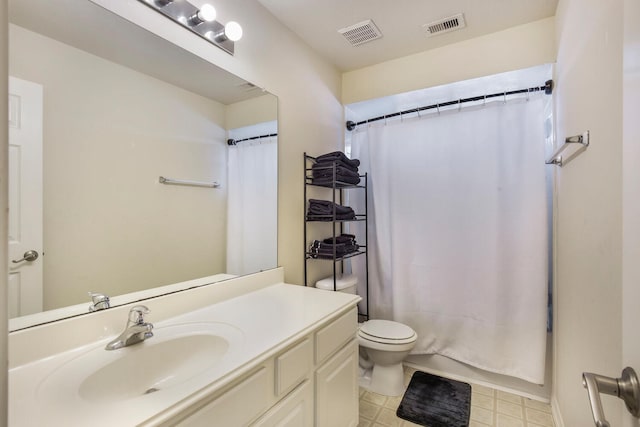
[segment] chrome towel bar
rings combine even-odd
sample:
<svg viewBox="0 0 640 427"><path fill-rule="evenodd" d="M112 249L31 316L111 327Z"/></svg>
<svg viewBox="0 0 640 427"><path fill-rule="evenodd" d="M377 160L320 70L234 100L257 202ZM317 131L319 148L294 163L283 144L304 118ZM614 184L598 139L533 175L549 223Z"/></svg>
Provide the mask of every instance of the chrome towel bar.
<svg viewBox="0 0 640 427"><path fill-rule="evenodd" d="M565 138L565 141L545 163L550 164L557 165L561 167L572 159L581 152L585 150L589 145L589 131L587 131L582 134ZM563 154L570 146L578 149L574 151L569 156L563 157Z"/></svg>
<svg viewBox="0 0 640 427"><path fill-rule="evenodd" d="M159 182L163 184L172 185L197 186L198 187L219 188L220 184L217 182L203 182L188 180L183 180L168 178L161 176L159 178Z"/></svg>

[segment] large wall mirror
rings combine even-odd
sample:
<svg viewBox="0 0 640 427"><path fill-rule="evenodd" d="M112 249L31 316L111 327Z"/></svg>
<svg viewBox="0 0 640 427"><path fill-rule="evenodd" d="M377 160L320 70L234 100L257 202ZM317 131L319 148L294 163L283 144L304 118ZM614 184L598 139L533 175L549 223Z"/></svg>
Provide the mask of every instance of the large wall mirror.
<svg viewBox="0 0 640 427"><path fill-rule="evenodd" d="M9 68L10 80L10 269L9 290L10 330L14 330L68 316L89 313L91 292L109 295L112 306L275 267L277 263L277 97L268 93L87 0L9 0L10 30ZM190 182L175 185L159 182L162 177ZM241 142L228 146L228 138Z"/></svg>

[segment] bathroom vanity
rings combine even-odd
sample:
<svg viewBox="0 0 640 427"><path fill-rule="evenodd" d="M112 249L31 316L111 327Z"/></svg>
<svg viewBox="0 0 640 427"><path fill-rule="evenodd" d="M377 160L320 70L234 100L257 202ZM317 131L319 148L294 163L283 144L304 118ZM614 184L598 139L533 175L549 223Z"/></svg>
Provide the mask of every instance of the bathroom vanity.
<svg viewBox="0 0 640 427"><path fill-rule="evenodd" d="M145 320L154 324L154 336L138 344L111 351L104 350L105 345L122 331L132 304L10 333L9 420L10 426L58 425L129 426L300 426L356 426L358 422L358 347L356 338L358 296L284 284L282 269L276 269L140 302L151 309Z"/></svg>

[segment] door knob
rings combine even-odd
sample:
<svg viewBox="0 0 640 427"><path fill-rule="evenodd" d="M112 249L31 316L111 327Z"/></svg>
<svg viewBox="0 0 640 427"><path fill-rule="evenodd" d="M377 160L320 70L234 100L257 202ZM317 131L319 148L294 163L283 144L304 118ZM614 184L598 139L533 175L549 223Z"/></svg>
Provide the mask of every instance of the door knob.
<svg viewBox="0 0 640 427"><path fill-rule="evenodd" d="M600 393L610 394L618 397L624 401L629 412L636 417L640 417L640 384L637 376L633 368L627 367L623 370L620 378L612 378L590 373L583 373L583 386L587 388L593 415L594 421L597 427L610 427L609 423L605 418L600 397Z"/></svg>
<svg viewBox="0 0 640 427"><path fill-rule="evenodd" d="M23 254L23 258L18 260L12 260L12 263L19 263L25 261L31 262L36 260L39 256L38 252L34 250L28 250Z"/></svg>

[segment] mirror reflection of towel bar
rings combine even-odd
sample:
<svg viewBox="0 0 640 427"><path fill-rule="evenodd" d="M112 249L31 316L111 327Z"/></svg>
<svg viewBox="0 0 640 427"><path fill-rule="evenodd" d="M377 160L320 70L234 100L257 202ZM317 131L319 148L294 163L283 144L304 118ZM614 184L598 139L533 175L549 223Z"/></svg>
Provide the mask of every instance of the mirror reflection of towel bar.
<svg viewBox="0 0 640 427"><path fill-rule="evenodd" d="M219 188L220 184L217 182L203 182L187 180L182 180L167 178L160 176L158 181L163 184L172 185L197 186L198 187Z"/></svg>

